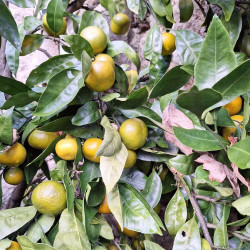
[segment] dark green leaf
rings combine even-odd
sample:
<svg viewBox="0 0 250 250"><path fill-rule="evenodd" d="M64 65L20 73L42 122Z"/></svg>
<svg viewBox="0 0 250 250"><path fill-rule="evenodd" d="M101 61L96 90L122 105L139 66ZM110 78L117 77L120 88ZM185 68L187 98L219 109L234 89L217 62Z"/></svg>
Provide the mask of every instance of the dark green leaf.
<svg viewBox="0 0 250 250"><path fill-rule="evenodd" d="M63 23L63 5L62 0L50 0L50 1L47 7L47 14L46 16L47 22L49 26L55 34L59 32L61 30Z"/></svg>
<svg viewBox="0 0 250 250"><path fill-rule="evenodd" d="M82 36L76 35L61 35L62 38L70 45L71 49L75 56L78 60L81 60L81 55L84 49L88 54L89 54L89 56L93 57L94 55L93 49L92 48L88 41L81 37Z"/></svg>
<svg viewBox="0 0 250 250"><path fill-rule="evenodd" d="M207 0L212 4L219 5L222 9L224 13L226 21L229 21L232 13L234 9L234 0Z"/></svg>
<svg viewBox="0 0 250 250"><path fill-rule="evenodd" d="M179 230L176 236L174 241L173 250L184 249L190 249L201 250L201 241L198 224L197 224L195 220L195 216L193 216L193 218L185 223Z"/></svg>
<svg viewBox="0 0 250 250"><path fill-rule="evenodd" d="M195 156L196 155L192 154L187 156L185 155L179 155L175 157L170 159L169 162L174 169L180 173L185 175L189 175L193 173L194 173L194 162Z"/></svg>
<svg viewBox="0 0 250 250"><path fill-rule="evenodd" d="M135 91L131 93L127 99L123 98L117 98L119 99L115 102L118 107L124 109L133 109L138 107L142 105L147 101L148 95L148 91L146 87L146 86L142 88Z"/></svg>
<svg viewBox="0 0 250 250"><path fill-rule="evenodd" d="M115 66L115 73L116 83L116 87L118 88L121 95L122 96L126 96L127 93L128 83L127 75L126 74L120 66L116 65Z"/></svg>
<svg viewBox="0 0 250 250"><path fill-rule="evenodd" d="M173 127L174 133L178 140L185 145L195 150L203 152L219 150L223 148L222 147L216 138L208 131L204 130L190 129L186 129L178 127ZM222 138L221 139L224 147L228 146L228 142Z"/></svg>
<svg viewBox="0 0 250 250"><path fill-rule="evenodd" d="M48 83L49 80L54 76L65 69L74 67L74 66L77 62L77 60L74 55L68 54L64 55L60 55L53 57L41 64L35 69L31 72L26 82L27 87L32 87L39 84L44 83ZM20 92L23 92L27 90L24 90ZM45 72L47 73L45 75L44 71ZM27 88L25 85L24 86ZM0 89L1 91L1 86Z"/></svg>
<svg viewBox="0 0 250 250"><path fill-rule="evenodd" d="M70 130L70 129L74 128L74 127L71 122L72 116L67 116L55 120L48 123L47 124L40 127L39 126L39 130L49 132L66 131Z"/></svg>
<svg viewBox="0 0 250 250"><path fill-rule="evenodd" d="M210 25L201 50L200 55L195 66L194 77L195 75L195 85L201 90L205 88L210 88L214 86L218 81L230 73L237 65L236 59L230 40L229 36L225 28L218 17L214 16L212 23Z"/></svg>
<svg viewBox="0 0 250 250"><path fill-rule="evenodd" d="M32 16L26 16L24 19L24 29L28 31L32 31L38 27L38 26L42 25L42 21L36 17Z"/></svg>
<svg viewBox="0 0 250 250"><path fill-rule="evenodd" d="M5 144L9 144L8 145L12 144L13 140L13 131L12 120L13 108L9 108L11 109L5 111L1 116L0 114L0 142L1 142Z"/></svg>
<svg viewBox="0 0 250 250"><path fill-rule="evenodd" d="M13 95L30 90L26 85L20 82L13 79L1 76L0 77L0 83L1 81L0 87L0 91L4 92L4 93L9 95Z"/></svg>
<svg viewBox="0 0 250 250"><path fill-rule="evenodd" d="M156 84L154 88L152 90L150 94L150 98L154 98L162 96L166 94L171 93L177 90L186 84L191 77L188 73L181 69L181 66L178 66L165 73L163 76Z"/></svg>
<svg viewBox="0 0 250 250"><path fill-rule="evenodd" d="M19 34L17 26L15 21L11 13L8 8L3 1L4 0L0 0L0 24L1 22L0 29L0 36L4 37L7 40L18 50L20 51L21 48L20 43Z"/></svg>
<svg viewBox="0 0 250 250"><path fill-rule="evenodd" d="M70 70L66 69L56 75L49 80L46 90L43 93L38 103L37 110L36 108L35 115L38 116L47 116L52 114L58 111L63 108L72 101L77 94L80 89L84 86L84 84L82 76L82 72L75 70Z"/></svg>
<svg viewBox="0 0 250 250"><path fill-rule="evenodd" d="M231 162L235 163L240 169L246 169L250 168L250 150L249 152L250 146L250 137L248 136L247 138L238 142L228 149L228 156Z"/></svg>
<svg viewBox="0 0 250 250"><path fill-rule="evenodd" d="M184 92L179 95L176 101L179 106L190 111L195 114L199 117L201 117L204 111L215 104L219 102L222 98L221 94L219 92L215 91L212 89L204 89L200 91L198 89L195 85L189 92Z"/></svg>
<svg viewBox="0 0 250 250"><path fill-rule="evenodd" d="M193 1L191 0L181 0L179 1L180 17L180 22L187 22L192 16L194 8L193 3Z"/></svg>
<svg viewBox="0 0 250 250"><path fill-rule="evenodd" d="M98 103L92 101L87 103L79 109L78 110L76 115L72 118L72 122L74 125L81 126L93 123L100 119L101 117L98 107Z"/></svg>
<svg viewBox="0 0 250 250"><path fill-rule="evenodd" d="M159 0L149 0L149 2L151 5L153 9L156 14L162 17L165 17L166 15L166 13L163 5L163 1ZM167 3L169 2L168 0Z"/></svg>
<svg viewBox="0 0 250 250"><path fill-rule="evenodd" d="M229 21L226 21L224 15L222 15L221 19L224 26L228 32L228 34L229 34L232 46L234 48L238 39L239 38L242 27L242 17L240 11L235 8L233 12Z"/></svg>
<svg viewBox="0 0 250 250"><path fill-rule="evenodd" d="M232 206L235 207L240 214L250 216L250 195L246 196L245 196L239 199L238 199L232 203Z"/></svg>
<svg viewBox="0 0 250 250"><path fill-rule="evenodd" d="M195 65L195 64L198 59L202 45L203 40L201 36L198 34L194 32L187 30L177 30L176 33L176 48L177 50L182 64L186 64Z"/></svg>
<svg viewBox="0 0 250 250"><path fill-rule="evenodd" d="M175 194L171 199L169 202L165 211L165 224L170 235L173 237L176 235L179 230L184 224L187 218L187 209L185 200L179 188L178 188Z"/></svg>
<svg viewBox="0 0 250 250"><path fill-rule="evenodd" d="M7 40L5 50L6 58L8 65L12 73L16 76L17 71L19 66L19 56L20 52L8 41Z"/></svg>
<svg viewBox="0 0 250 250"><path fill-rule="evenodd" d="M111 17L112 19L115 13L115 6L113 0L100 0L101 5L109 12L110 19Z"/></svg>
<svg viewBox="0 0 250 250"><path fill-rule="evenodd" d="M150 151L145 151L146 149L142 150L139 150L137 153L137 159L143 160L144 161L164 162L168 161L170 157L171 156L164 152L163 152L148 150Z"/></svg>
<svg viewBox="0 0 250 250"><path fill-rule="evenodd" d="M82 72L83 80L87 80L85 79L87 78L90 71L92 62L91 58L86 51L83 51L81 55L82 68Z"/></svg>
<svg viewBox="0 0 250 250"><path fill-rule="evenodd" d="M140 0L139 1L139 6L138 17L139 17L141 21L143 21L147 13L147 6L145 2L146 1Z"/></svg>
<svg viewBox="0 0 250 250"><path fill-rule="evenodd" d="M124 54L135 64L138 70L139 70L140 66L140 59L136 52L125 42L123 41L111 41L113 42L108 43L107 50L107 54L111 56L112 57L116 56L123 53Z"/></svg>
<svg viewBox="0 0 250 250"><path fill-rule="evenodd" d="M22 45L22 49L21 47L22 52L21 52L20 56L24 56L29 54L33 52L39 48L40 48L44 40L44 36L40 34L30 34L25 36Z"/></svg>

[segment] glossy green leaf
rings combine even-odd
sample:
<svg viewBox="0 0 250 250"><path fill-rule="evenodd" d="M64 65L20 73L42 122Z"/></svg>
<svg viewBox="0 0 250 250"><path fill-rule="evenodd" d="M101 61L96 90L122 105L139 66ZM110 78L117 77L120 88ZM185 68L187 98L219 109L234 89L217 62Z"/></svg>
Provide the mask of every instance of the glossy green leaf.
<svg viewBox="0 0 250 250"><path fill-rule="evenodd" d="M81 56L82 68L82 74L84 81L85 81L88 76L89 73L91 69L92 62L91 58L86 51L83 51Z"/></svg>
<svg viewBox="0 0 250 250"><path fill-rule="evenodd" d="M86 188L89 182L96 178L102 177L101 176L100 170L99 168L99 164L97 163L92 162L85 160L83 166L82 164L81 170L84 172L80 173L80 180L81 190L83 194L85 194Z"/></svg>
<svg viewBox="0 0 250 250"><path fill-rule="evenodd" d="M42 25L42 20L38 19L37 17L31 16L26 16L24 19L24 29L28 31L32 31L38 27L38 26Z"/></svg>
<svg viewBox="0 0 250 250"><path fill-rule="evenodd" d="M159 202L161 198L162 190L162 183L160 178L158 174L153 170L146 182L146 184L144 190L143 189L142 194L145 198L150 206L154 208Z"/></svg>
<svg viewBox="0 0 250 250"><path fill-rule="evenodd" d="M66 161L63 161L65 165L63 179L63 183L66 190L67 202L67 210L70 212L72 212L74 208L75 192L73 183L70 177L68 172L67 171L67 165Z"/></svg>
<svg viewBox="0 0 250 250"><path fill-rule="evenodd" d="M49 155L54 152L55 148L55 146L59 140L63 139L65 136L66 135L61 135L63 136L60 136L55 139L51 143L43 152L42 150L42 153L30 162L27 166L27 167L39 161L44 159Z"/></svg>
<svg viewBox="0 0 250 250"><path fill-rule="evenodd" d="M97 102L94 102L92 101L87 103L80 108L78 110L76 114L72 119L72 124L79 126L81 126L93 123L100 119L101 117L98 107L98 106Z"/></svg>
<svg viewBox="0 0 250 250"><path fill-rule="evenodd" d="M100 0L101 5L109 12L110 19L111 18L114 16L115 12L115 6L113 0Z"/></svg>
<svg viewBox="0 0 250 250"><path fill-rule="evenodd" d="M166 13L163 5L163 1L159 0L149 0L149 2L151 5L154 11L157 15L162 16L160 17L166 16Z"/></svg>
<svg viewBox="0 0 250 250"><path fill-rule="evenodd" d="M225 127L229 127L234 126L233 122L229 115L227 110L226 109L222 107L217 113L216 116L217 121L216 122L217 126Z"/></svg>
<svg viewBox="0 0 250 250"><path fill-rule="evenodd" d="M127 184L119 185L119 189L123 205L123 217L124 227L125 227L131 230L140 232L146 234L151 234L156 233L162 235L160 227L164 228L160 219L153 209L150 206L140 192L131 186Z"/></svg>
<svg viewBox="0 0 250 250"><path fill-rule="evenodd" d="M225 20L228 21L229 21L231 16L234 9L234 0L207 0L212 4L219 5L222 9L224 13L225 17Z"/></svg>
<svg viewBox="0 0 250 250"><path fill-rule="evenodd" d="M73 211L69 212L66 208L62 213L59 222L59 231L55 238L54 247L58 249L67 249L71 250L76 249L82 249L91 250L91 247L89 241L81 223L76 217Z"/></svg>
<svg viewBox="0 0 250 250"><path fill-rule="evenodd" d="M47 14L46 16L47 22L49 26L55 34L59 32L61 30L63 23L63 5L62 0L50 0L50 1L47 7Z"/></svg>
<svg viewBox="0 0 250 250"><path fill-rule="evenodd" d="M194 8L193 3L193 1L191 0L180 0L179 2L180 18L180 22L187 22L192 16Z"/></svg>
<svg viewBox="0 0 250 250"><path fill-rule="evenodd" d="M202 45L203 40L201 36L198 34L194 32L187 30L177 30L176 33L176 51L177 49L182 64L186 64L195 65L195 64L198 59Z"/></svg>
<svg viewBox="0 0 250 250"><path fill-rule="evenodd" d="M143 242L145 246L145 250L164 250L164 248L163 248L157 244L153 242L148 240L144 240Z"/></svg>
<svg viewBox="0 0 250 250"><path fill-rule="evenodd" d="M239 65L243 63L243 62L247 60L247 55L245 53L241 52L235 52L235 54L238 66Z"/></svg>
<svg viewBox="0 0 250 250"><path fill-rule="evenodd" d="M175 23L173 15L173 9L172 2L167 0L168 1L164 1L162 2L166 15L167 22L168 21L171 23Z"/></svg>
<svg viewBox="0 0 250 250"><path fill-rule="evenodd" d="M74 128L74 127L71 122L72 116L66 116L52 121L38 128L39 130L49 132L66 131L70 130L70 129Z"/></svg>
<svg viewBox="0 0 250 250"><path fill-rule="evenodd" d="M205 110L217 103L222 99L222 97L220 93L211 89L204 89L200 91L198 89L195 85L189 92L184 92L179 95L176 101L178 105L185 109L189 110L200 118Z"/></svg>
<svg viewBox="0 0 250 250"><path fill-rule="evenodd" d="M95 155L95 157L101 156L105 156L108 157L112 156L120 151L122 147L122 144L120 136L117 130L111 125L107 116L105 116L102 118L101 125L104 127L105 131L104 138L102 143L99 147Z"/></svg>
<svg viewBox="0 0 250 250"><path fill-rule="evenodd" d="M186 129L179 127L173 127L174 133L178 140L185 145L195 150L203 152L219 150L223 148L222 147L218 141L209 131L205 130L190 129ZM222 138L221 139L221 140L225 148L228 144L228 142Z"/></svg>
<svg viewBox="0 0 250 250"><path fill-rule="evenodd" d="M249 195L238 199L232 203L232 206L235 207L240 214L250 216L250 195Z"/></svg>
<svg viewBox="0 0 250 250"><path fill-rule="evenodd" d="M250 150L249 152L250 146L250 137L248 136L247 138L238 142L228 149L228 156L230 161L234 163L241 169L246 169L250 168Z"/></svg>
<svg viewBox="0 0 250 250"><path fill-rule="evenodd" d="M139 17L141 21L143 21L147 13L147 6L145 2L146 1L140 0L139 1L139 6L138 17Z"/></svg>
<svg viewBox="0 0 250 250"><path fill-rule="evenodd" d="M20 93L25 92L29 90L31 90L26 85L20 82L13 79L1 76L0 75L0 80L1 84L0 87L0 91L6 93L4 94L13 95Z"/></svg>
<svg viewBox="0 0 250 250"><path fill-rule="evenodd" d="M19 34L18 30L17 25L11 13L8 8L5 4L3 0L1 0L0 3L0 24L1 22L0 29L0 36L4 37L7 40L18 50L20 51L21 46L20 43Z"/></svg>
<svg viewBox="0 0 250 250"><path fill-rule="evenodd" d="M8 109L13 106L15 106L15 108L22 107L23 107L34 101L37 101L39 98L40 96L41 95L30 90L26 91L28 92L17 93L19 94L14 95L8 99L7 100L2 107L2 109Z"/></svg>
<svg viewBox="0 0 250 250"><path fill-rule="evenodd" d="M36 242L42 238L43 233L47 233L49 231L53 224L55 220L55 218L54 216L42 215L38 218L38 220L33 223L29 228L26 235L32 242Z"/></svg>
<svg viewBox="0 0 250 250"><path fill-rule="evenodd" d="M164 162L169 160L170 156L168 153L156 151L151 150L147 150L147 152L145 148L143 150L139 150L137 153L137 159L144 161Z"/></svg>
<svg viewBox="0 0 250 250"><path fill-rule="evenodd" d="M157 84L166 72L170 65L170 64L172 57L170 56L164 56L160 55L159 57L153 60L151 60L149 68L149 76L150 84L154 85Z"/></svg>
<svg viewBox="0 0 250 250"><path fill-rule="evenodd" d="M16 76L17 71L19 66L19 56L20 52L8 41L7 40L5 50L6 58L8 65L12 73Z"/></svg>
<svg viewBox="0 0 250 250"><path fill-rule="evenodd" d="M62 39L68 43L70 45L71 49L75 56L78 60L81 60L81 55L83 50L85 50L89 55L89 56L93 57L94 55L93 49L92 48L88 41L83 38L79 35L75 34L76 35L61 35Z"/></svg>
<svg viewBox="0 0 250 250"><path fill-rule="evenodd" d="M140 1L138 0L127 0L127 5L130 10L136 14L138 14L139 10Z"/></svg>
<svg viewBox="0 0 250 250"><path fill-rule="evenodd" d="M107 50L107 54L111 56L112 57L116 56L123 53L124 54L135 64L138 70L140 69L140 59L136 52L125 42L123 41L113 41L109 43L108 42Z"/></svg>
<svg viewBox="0 0 250 250"><path fill-rule="evenodd" d="M101 236L106 239L110 240L114 240L114 237L113 232L111 226L110 227L108 223L101 215L97 215L96 218L95 218L100 226L100 236Z"/></svg>
<svg viewBox="0 0 250 250"><path fill-rule="evenodd" d="M77 60L74 55L68 54L64 55L60 55L53 57L41 64L35 69L31 72L26 82L27 87L32 87L39 84L44 83L48 83L49 80L54 76L65 69L74 67L74 66L77 61ZM47 73L45 75L44 71L45 72ZM26 90L22 91L23 92Z"/></svg>
<svg viewBox="0 0 250 250"><path fill-rule="evenodd" d="M8 144L8 145L12 144L13 140L13 125L12 121L13 109L15 108L10 108L10 109L5 111L4 113L0 115L0 142L5 143L3 144Z"/></svg>
<svg viewBox="0 0 250 250"><path fill-rule="evenodd" d="M10 247L12 241L8 239L2 239L4 240L0 240L0 249L6 249Z"/></svg>
<svg viewBox="0 0 250 250"><path fill-rule="evenodd" d="M170 71L166 72L163 76L156 84L152 90L150 94L150 98L153 98L160 97L166 94L171 93L177 90L185 85L191 77L188 73L181 69L181 66L179 66L172 68Z"/></svg>
<svg viewBox="0 0 250 250"><path fill-rule="evenodd" d="M123 12L121 13L125 12L126 8L126 0L114 0L114 2L117 12Z"/></svg>
<svg viewBox="0 0 250 250"><path fill-rule="evenodd" d="M46 244L40 243L35 243L30 240L27 236L18 236L17 239L18 243L21 245L21 249L24 250L55 250L57 249Z"/></svg>
<svg viewBox="0 0 250 250"><path fill-rule="evenodd" d="M126 109L133 109L138 107L142 105L147 101L148 97L148 91L146 86L144 87L139 89L133 92L129 95L127 99L125 98L118 98L115 103L119 108Z"/></svg>
<svg viewBox="0 0 250 250"><path fill-rule="evenodd" d="M234 10L229 21L226 21L224 15L222 15L221 19L224 26L228 32L228 34L229 34L232 46L234 48L238 39L239 38L242 27L242 17L240 11L236 9L234 9Z"/></svg>
<svg viewBox="0 0 250 250"><path fill-rule="evenodd" d="M170 159L169 162L174 169L180 173L185 175L189 175L193 173L194 173L194 162L195 156L196 155L192 154L187 156L185 155L179 155L175 157Z"/></svg>
<svg viewBox="0 0 250 250"><path fill-rule="evenodd" d="M24 56L29 54L40 48L44 40L44 36L40 34L30 34L25 36L22 45L22 51L20 55L20 56Z"/></svg>
<svg viewBox="0 0 250 250"><path fill-rule="evenodd" d="M170 235L174 237L182 226L183 226L187 218L187 210L186 203L183 196L181 192L178 188L175 194L170 201L167 206L165 213L165 224Z"/></svg>
<svg viewBox="0 0 250 250"><path fill-rule="evenodd" d="M126 183L130 184L131 185L137 189L139 190L143 190L145 186L146 182L146 178L145 174L137 170L133 171L127 175L120 178L119 182ZM139 163L139 160L136 164L137 167ZM142 168L144 167L143 165Z"/></svg>
<svg viewBox="0 0 250 250"><path fill-rule="evenodd" d="M176 236L174 241L173 250L184 249L189 249L201 250L201 239L198 225L195 220L195 215L191 220L187 221L179 230Z"/></svg>
<svg viewBox="0 0 250 250"><path fill-rule="evenodd" d="M227 223L228 226L235 226L236 227L241 226L245 226L250 221L250 217L248 216L244 218L233 222Z"/></svg>
<svg viewBox="0 0 250 250"><path fill-rule="evenodd" d="M21 207L9 209L4 210L0 211L0 222L1 226L0 231L0 239L4 238L8 235L14 232L23 226L28 222L33 219L37 211L36 210L34 206L30 206L26 207Z"/></svg>
<svg viewBox="0 0 250 250"><path fill-rule="evenodd" d="M242 96L244 100L243 111L243 118L244 116L243 125L241 137L241 140L243 140L247 137L248 133L248 131L250 128L250 107L249 102L250 104L250 99L249 92L244 94L242 95L244 96Z"/></svg>
<svg viewBox="0 0 250 250"><path fill-rule="evenodd" d="M122 144L121 149L117 152L111 156L107 157L108 156L101 156L100 161L100 169L103 181L105 185L107 192L110 192L114 187L116 183L117 183L121 176L128 156L128 153L127 149L123 143Z"/></svg>
<svg viewBox="0 0 250 250"><path fill-rule="evenodd" d="M243 63L235 69L229 74L213 86L213 89L220 93L221 94L223 98L220 102L213 106L213 108L222 106L230 102L236 98L237 97L249 91L250 68L250 60L247 60L247 61Z"/></svg>
<svg viewBox="0 0 250 250"><path fill-rule="evenodd" d="M106 35L108 40L109 40L109 26L105 18L99 13L95 11L85 11L82 15L81 21L79 29L79 34L85 28L89 26L96 26L103 30L104 31Z"/></svg>
<svg viewBox="0 0 250 250"><path fill-rule="evenodd" d="M109 102L116 99L120 97L120 94L118 93L111 93L106 95L102 97L101 96L101 100L105 102Z"/></svg>
<svg viewBox="0 0 250 250"><path fill-rule="evenodd" d="M126 96L127 94L128 83L128 79L126 74L122 68L120 66L116 65L115 66L115 73L116 85L115 85L119 90L119 94L120 92L121 96Z"/></svg>
<svg viewBox="0 0 250 250"><path fill-rule="evenodd" d="M35 6L35 0L9 0L7 1L19 7L24 8L34 8Z"/></svg>
<svg viewBox="0 0 250 250"><path fill-rule="evenodd" d="M118 185L114 185L116 186L110 191L112 192L107 192L107 202L112 214L113 214L121 228L122 230L123 228L123 223L122 208L122 204L120 195L118 187Z"/></svg>
<svg viewBox="0 0 250 250"><path fill-rule="evenodd" d="M159 28L157 24L155 24L149 31L147 35L147 37L144 46L143 54L145 58L146 59L151 61L152 59L156 59L161 55L162 47L162 35Z"/></svg>
<svg viewBox="0 0 250 250"><path fill-rule="evenodd" d="M59 73L49 80L46 90L43 93L39 101L34 115L39 116L47 116L52 114L58 111L64 107L74 99L78 92L84 85L82 76L82 72L75 70L68 70L66 69Z"/></svg>
<svg viewBox="0 0 250 250"><path fill-rule="evenodd" d="M214 245L217 247L228 247L228 236L227 227L226 223L228 219L230 208L224 205L223 210L223 215L220 221L215 230L214 235Z"/></svg>
<svg viewBox="0 0 250 250"><path fill-rule="evenodd" d="M106 192L105 188L104 188L102 183L100 184L90 188L92 189L89 191L91 192L87 192L86 197L87 205L90 207L94 207L99 206L104 199Z"/></svg>
<svg viewBox="0 0 250 250"><path fill-rule="evenodd" d="M195 66L194 74L195 80L195 84L200 90L213 87L218 81L230 73L237 65L236 59L230 40L229 36L225 28L220 20L217 16L214 16L212 23L210 25L201 50L200 55Z"/></svg>

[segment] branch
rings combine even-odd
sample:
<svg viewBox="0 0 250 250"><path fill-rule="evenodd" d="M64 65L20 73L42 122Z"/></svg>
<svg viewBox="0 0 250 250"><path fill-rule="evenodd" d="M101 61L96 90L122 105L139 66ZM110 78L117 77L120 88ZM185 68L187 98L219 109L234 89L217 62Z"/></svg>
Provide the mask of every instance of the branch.
<svg viewBox="0 0 250 250"><path fill-rule="evenodd" d="M182 186L186 192L189 197L191 204L196 214L199 221L205 238L209 243L212 248L213 248L213 243L209 233L207 225L202 213L196 199L195 200L194 193L190 193L189 189L187 188L186 184L180 176L171 168L169 168L170 170L174 175L177 182L182 184Z"/></svg>
<svg viewBox="0 0 250 250"><path fill-rule="evenodd" d="M242 234L229 230L228 229L228 234L229 234L238 238L243 241L250 242L250 238ZM217 227L216 225L209 223L207 223L207 227L212 229L216 229Z"/></svg>
<svg viewBox="0 0 250 250"><path fill-rule="evenodd" d="M24 180L23 182L22 182L16 186L12 194L8 203L8 208L12 208L19 207L21 202L23 198L24 193L26 189L27 184L26 183Z"/></svg>
<svg viewBox="0 0 250 250"><path fill-rule="evenodd" d="M86 0L76 0L72 2L71 2L67 8L66 11L72 13L80 9L81 9L81 8L83 4Z"/></svg>
<svg viewBox="0 0 250 250"><path fill-rule="evenodd" d="M44 49L40 48L38 50L45 54L48 58L49 58L53 57Z"/></svg>
<svg viewBox="0 0 250 250"><path fill-rule="evenodd" d="M199 7L204 17L206 18L206 14L204 9L201 4L200 4L198 0L194 0L195 2Z"/></svg>
<svg viewBox="0 0 250 250"><path fill-rule="evenodd" d="M47 36L49 35L45 36L45 39L47 39L51 40L55 42L57 42L63 45L68 47L68 44L62 40L62 39L51 36Z"/></svg>

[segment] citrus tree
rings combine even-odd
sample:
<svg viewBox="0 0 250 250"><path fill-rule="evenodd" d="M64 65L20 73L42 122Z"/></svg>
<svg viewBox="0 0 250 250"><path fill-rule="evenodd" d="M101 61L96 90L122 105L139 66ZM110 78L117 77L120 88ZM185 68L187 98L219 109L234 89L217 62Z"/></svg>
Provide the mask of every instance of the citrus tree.
<svg viewBox="0 0 250 250"><path fill-rule="evenodd" d="M85 249L145 249L149 250L172 249L250 249L250 173L249 100L250 82L249 39L247 32L249 25L249 1L219 0L208 0L206 12L199 1L179 1L180 21L186 23L191 17L196 3L206 18L203 25L208 28L205 38L190 30L173 30L174 17L171 1L149 0L100 0L101 5L108 11L111 21L107 21L101 13L94 11L89 7L81 15L77 11L84 7L84 0L70 2L66 0L9 0L21 8L34 8L34 15L26 17L18 27L8 8L8 3L0 0L1 69L0 84L0 159L1 175L7 183L17 186L12 196L10 208L0 211L0 249ZM147 13L155 17L155 23L148 32L143 54L149 65L141 69L139 56L131 46L122 40L110 40L110 33L127 36L131 23L127 12L133 12L143 21ZM33 70L25 83L16 80L19 58L38 50L46 38L60 45L62 53L53 57L46 51L42 51L50 58ZM167 231L174 241L163 248L155 241L155 235L163 235L163 240L167 239ZM178 53L180 65L168 69L175 49ZM118 65L117 59L123 53L130 61L132 65ZM219 17L213 13L215 3L221 10ZM67 30L67 20L73 21L73 29ZM52 166L48 164L48 155L54 159Z"/></svg>

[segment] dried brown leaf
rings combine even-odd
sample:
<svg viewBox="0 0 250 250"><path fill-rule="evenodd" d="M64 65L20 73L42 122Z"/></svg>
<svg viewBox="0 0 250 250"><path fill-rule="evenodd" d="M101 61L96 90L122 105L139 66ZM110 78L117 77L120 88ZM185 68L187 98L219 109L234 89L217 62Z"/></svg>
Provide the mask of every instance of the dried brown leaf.
<svg viewBox="0 0 250 250"><path fill-rule="evenodd" d="M238 142L238 137L234 137L233 135L229 137L228 138L230 143L230 147L234 145L234 144Z"/></svg>
<svg viewBox="0 0 250 250"><path fill-rule="evenodd" d="M225 165L224 166L224 170L231 185L236 196L239 197L240 195L240 188L238 183L237 178L231 170Z"/></svg>
<svg viewBox="0 0 250 250"><path fill-rule="evenodd" d="M249 181L246 180L239 172L239 170L237 166L233 163L230 165L232 166L234 175L240 180L242 184L243 184L248 188L248 192L250 192L250 185Z"/></svg>
<svg viewBox="0 0 250 250"><path fill-rule="evenodd" d="M215 181L222 182L225 180L226 176L224 169L225 164L224 166L222 163L215 160L213 158L206 154L204 154L195 160L195 161L199 163L203 164L203 169L208 170L209 172L209 179L212 181L217 180Z"/></svg>
<svg viewBox="0 0 250 250"><path fill-rule="evenodd" d="M185 155L189 155L193 153L191 148L184 145L178 140L174 134L173 130L173 126L179 127L187 129L193 129L194 127L193 123L192 122L184 113L177 109L175 107L173 104L169 104L165 109L163 113L163 125L169 133L165 131L164 133L166 140L178 147Z"/></svg>

